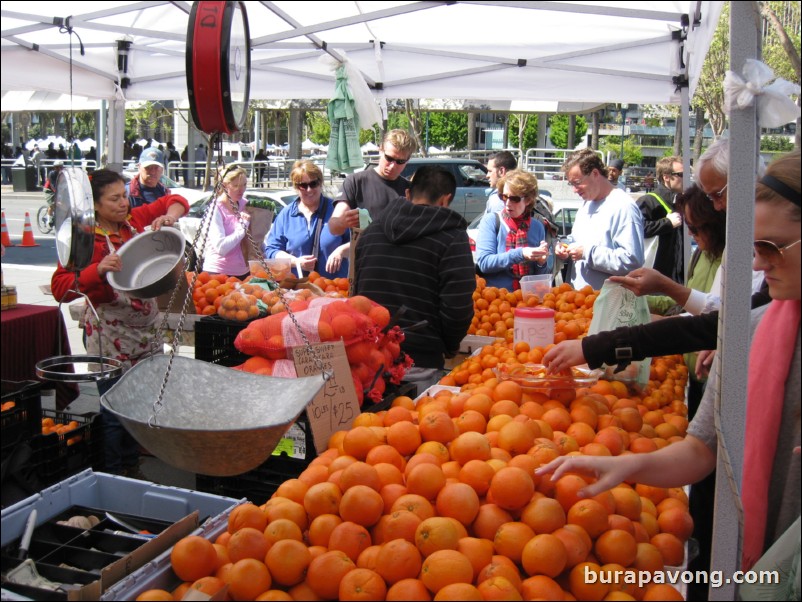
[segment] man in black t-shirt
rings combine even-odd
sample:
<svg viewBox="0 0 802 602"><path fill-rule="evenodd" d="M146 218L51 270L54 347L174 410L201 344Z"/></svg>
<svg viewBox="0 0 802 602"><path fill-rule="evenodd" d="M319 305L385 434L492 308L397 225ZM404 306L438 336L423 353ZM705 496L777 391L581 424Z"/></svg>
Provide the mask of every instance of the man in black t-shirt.
<svg viewBox="0 0 802 602"><path fill-rule="evenodd" d="M367 209L372 219L376 219L388 203L404 195L409 185L408 180L400 175L413 152L417 149L416 141L404 130L395 129L388 132L384 137L378 165L347 177L343 185L343 191L336 201L334 211L328 225L332 234L341 236L348 228L359 228L359 208Z"/></svg>

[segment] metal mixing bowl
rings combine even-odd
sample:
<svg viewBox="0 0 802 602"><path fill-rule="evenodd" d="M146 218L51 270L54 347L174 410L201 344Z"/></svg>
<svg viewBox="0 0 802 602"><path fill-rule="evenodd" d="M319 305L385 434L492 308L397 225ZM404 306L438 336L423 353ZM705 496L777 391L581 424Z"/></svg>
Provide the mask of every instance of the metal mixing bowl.
<svg viewBox="0 0 802 602"><path fill-rule="evenodd" d="M117 252L122 262L122 270L118 272L109 272L107 278L110 285L117 290L128 293L137 298L153 298L172 290L184 275L184 256L186 241L184 236L178 228L165 227L157 231L152 231L141 233L120 247Z"/></svg>

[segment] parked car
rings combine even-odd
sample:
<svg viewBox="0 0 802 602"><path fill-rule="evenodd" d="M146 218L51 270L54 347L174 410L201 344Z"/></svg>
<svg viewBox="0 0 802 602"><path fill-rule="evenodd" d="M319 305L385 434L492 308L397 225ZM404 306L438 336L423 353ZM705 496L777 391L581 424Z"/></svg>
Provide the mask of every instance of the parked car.
<svg viewBox="0 0 802 602"><path fill-rule="evenodd" d="M462 215L466 220L470 221L484 212L490 191L487 169L482 163L476 160L466 159L433 158L411 158L402 173L402 177L411 178L417 169L424 165L435 165L443 168L453 173L457 181L457 191L450 207Z"/></svg>
<svg viewBox="0 0 802 602"><path fill-rule="evenodd" d="M250 188L245 190L245 198L251 201L272 203L274 207L274 218L298 196L296 191L291 189L270 190L266 189ZM195 236L201 224L202 219L213 197L208 191L201 199L191 204L188 213L179 219L179 228L190 243L195 240Z"/></svg>

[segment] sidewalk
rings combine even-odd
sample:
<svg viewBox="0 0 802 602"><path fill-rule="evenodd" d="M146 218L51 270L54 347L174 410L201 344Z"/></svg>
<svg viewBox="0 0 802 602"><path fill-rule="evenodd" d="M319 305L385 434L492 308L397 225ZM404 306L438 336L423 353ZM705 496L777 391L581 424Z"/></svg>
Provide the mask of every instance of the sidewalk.
<svg viewBox="0 0 802 602"><path fill-rule="evenodd" d="M17 287L18 303L47 306L59 306L49 291L50 278L53 272L53 267L31 265L18 265L2 262L4 282ZM142 473L155 483L191 489L195 489L195 475L172 467L151 456L144 456L141 466ZM100 399L94 382L79 383L80 395L65 410L74 413L98 412L100 408ZM84 354L83 331L70 314L70 306L64 303L61 309L65 322L72 354ZM42 399L43 408L55 409L55 396L51 390L45 389ZM194 357L194 347L181 346L180 355ZM83 303L82 299L72 303Z"/></svg>

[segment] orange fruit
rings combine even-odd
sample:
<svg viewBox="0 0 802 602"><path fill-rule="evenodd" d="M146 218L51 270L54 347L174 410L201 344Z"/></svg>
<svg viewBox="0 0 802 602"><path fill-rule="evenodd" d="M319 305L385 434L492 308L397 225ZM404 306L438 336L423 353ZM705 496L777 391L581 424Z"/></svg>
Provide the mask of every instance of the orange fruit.
<svg viewBox="0 0 802 602"><path fill-rule="evenodd" d="M244 503L234 508L231 512L228 519L228 532L233 533L244 527L251 527L260 531L263 531L267 524L267 517L263 511L257 506L251 503Z"/></svg>
<svg viewBox="0 0 802 602"><path fill-rule="evenodd" d="M262 561L251 558L245 558L234 563L228 574L229 595L235 600L253 600L258 596L269 589L272 583L272 579L267 567Z"/></svg>
<svg viewBox="0 0 802 602"><path fill-rule="evenodd" d="M551 533L559 528L564 526L566 521L566 514L559 502L553 498L541 497L530 502L522 511L520 520L532 528L535 533Z"/></svg>
<svg viewBox="0 0 802 602"><path fill-rule="evenodd" d="M687 511L681 508L669 508L658 515L657 519L661 532L673 534L682 541L686 541L691 535L693 531L693 519Z"/></svg>
<svg viewBox="0 0 802 602"><path fill-rule="evenodd" d="M591 538L595 538L608 529L608 513L602 504L593 499L583 499L575 503L569 510L567 514L567 523L581 526L588 534Z"/></svg>
<svg viewBox="0 0 802 602"><path fill-rule="evenodd" d="M510 580L503 576L495 576L481 582L477 587L484 600L523 600L523 599L518 589Z"/></svg>
<svg viewBox="0 0 802 602"><path fill-rule="evenodd" d="M422 463L410 470L406 478L406 485L409 492L413 494L418 494L429 500L434 500L445 484L446 479L442 470L439 465L428 463Z"/></svg>
<svg viewBox="0 0 802 602"><path fill-rule="evenodd" d="M372 570L364 568L356 568L344 575L339 584L338 600L344 601L363 600L384 600L386 596L386 584L379 574Z"/></svg>
<svg viewBox="0 0 802 602"><path fill-rule="evenodd" d="M482 433L471 431L461 433L450 443L449 448L450 457L463 465L472 460L486 460L490 458L490 452L491 446L486 436Z"/></svg>
<svg viewBox="0 0 802 602"><path fill-rule="evenodd" d="M280 540L287 539L293 539L297 541L303 541L303 533L296 523L286 518L279 518L271 522L265 529L263 533L264 538L269 546Z"/></svg>
<svg viewBox="0 0 802 602"><path fill-rule="evenodd" d="M199 591L209 596L213 596L226 586L226 583L221 579L214 576L207 576L209 577L204 577L194 582L190 589L192 590Z"/></svg>
<svg viewBox="0 0 802 602"><path fill-rule="evenodd" d="M674 535L670 533L659 533L651 538L650 543L656 547L660 552L666 566L682 566L685 559L685 552L684 543Z"/></svg>
<svg viewBox="0 0 802 602"><path fill-rule="evenodd" d="M247 558L253 558L261 561L264 559L269 547L268 541L262 532L256 529L249 527L245 527L232 534L227 547L229 557L232 563L236 563L240 560Z"/></svg>
<svg viewBox="0 0 802 602"><path fill-rule="evenodd" d="M642 598L645 601L659 600L663 601L676 600L684 600L680 592L672 586L668 584L649 584L646 588Z"/></svg>
<svg viewBox="0 0 802 602"><path fill-rule="evenodd" d="M171 593L165 590L157 589L151 589L143 592L137 596L136 601L171 601L175 599Z"/></svg>
<svg viewBox="0 0 802 602"><path fill-rule="evenodd" d="M464 526L455 519L447 517L435 516L424 520L416 527L415 538L415 545L424 557L428 556L436 551L446 549L456 550L459 539L468 535Z"/></svg>
<svg viewBox="0 0 802 602"><path fill-rule="evenodd" d="M505 467L498 470L491 480L489 491L494 503L507 510L517 510L523 508L530 500L534 491L534 482L531 476L521 469L516 467Z"/></svg>
<svg viewBox="0 0 802 602"><path fill-rule="evenodd" d="M473 568L467 557L453 549L440 549L427 556L423 562L420 574L420 578L429 591L436 594L445 586L456 583L471 583L473 579Z"/></svg>
<svg viewBox="0 0 802 602"><path fill-rule="evenodd" d="M331 550L320 555L312 560L308 568L305 582L314 593L321 598L332 600L338 598L340 582L345 575L356 568L355 563L343 552L339 550Z"/></svg>
<svg viewBox="0 0 802 602"><path fill-rule="evenodd" d="M520 563L524 547L536 534L529 526L524 523L515 521L506 523L501 525L496 532L493 541L496 553L502 555L516 563Z"/></svg>
<svg viewBox="0 0 802 602"><path fill-rule="evenodd" d="M411 542L404 539L394 539L385 543L380 547L377 558L377 572L389 586L405 579L417 578L420 572L422 564L422 557L416 546Z"/></svg>
<svg viewBox="0 0 802 602"><path fill-rule="evenodd" d="M344 492L340 505L340 516L345 521L350 521L363 526L370 526L376 523L382 515L384 508L384 503L382 498L378 491L366 485L353 485Z"/></svg>
<svg viewBox="0 0 802 602"><path fill-rule="evenodd" d="M523 580L521 588L522 597L526 600L560 600L564 598L564 592L558 583L549 577L544 575L536 575Z"/></svg>
<svg viewBox="0 0 802 602"><path fill-rule="evenodd" d="M312 556L308 548L303 542L290 539L275 542L266 554L265 562L275 583L284 586L291 586L303 581L308 567L312 560Z"/></svg>
<svg viewBox="0 0 802 602"><path fill-rule="evenodd" d="M471 524L478 514L480 503L479 497L477 493L470 485L458 482L459 483L448 483L441 489L437 495L435 507L440 516L450 517L455 519L467 526Z"/></svg>
<svg viewBox="0 0 802 602"><path fill-rule="evenodd" d="M390 601L395 601L402 602L411 601L427 602L433 599L431 595L421 580L417 579L405 579L396 583L388 588L385 600Z"/></svg>
<svg viewBox="0 0 802 602"><path fill-rule="evenodd" d="M343 449L346 454L354 457L360 460L364 460L371 449L383 443L379 437L370 427L362 426L358 426L348 431L343 440Z"/></svg>
<svg viewBox="0 0 802 602"><path fill-rule="evenodd" d="M448 600L459 601L480 601L484 600L482 594L479 589L472 585L467 583L454 583L445 586L438 591L434 598L435 601L444 601Z"/></svg>
<svg viewBox="0 0 802 602"><path fill-rule="evenodd" d="M478 460L470 460L461 467L457 478L462 482L472 487L479 496L484 496L488 491L492 477L494 476L495 472L491 465L484 461Z"/></svg>
<svg viewBox="0 0 802 602"><path fill-rule="evenodd" d="M491 562L494 551L493 541L475 537L463 537L458 540L456 549L467 557L471 563L474 569L474 576L476 577L482 569Z"/></svg>
<svg viewBox="0 0 802 602"><path fill-rule="evenodd" d="M594 551L599 560L606 564L612 563L619 564L625 567L629 566L635 561L637 554L637 543L633 535L626 531L621 529L610 529L601 534L595 542Z"/></svg>
<svg viewBox="0 0 802 602"><path fill-rule="evenodd" d="M311 521L307 535L308 540L310 545L328 547L330 537L331 533L336 526L343 522L342 518L335 514L323 514L317 516Z"/></svg>
<svg viewBox="0 0 802 602"><path fill-rule="evenodd" d="M349 521L344 521L332 530L329 540L329 550L341 550L355 563L360 553L372 544L371 538L369 533L365 527L356 523Z"/></svg>
<svg viewBox="0 0 802 602"><path fill-rule="evenodd" d="M409 493L400 496L393 504L391 508L391 512L399 510L406 510L415 514L422 520L435 516L434 506L424 497L416 494Z"/></svg>
<svg viewBox="0 0 802 602"><path fill-rule="evenodd" d="M171 552L171 564L174 571L181 580L193 582L203 577L212 575L216 569L218 556L213 544L204 538L199 536L190 535L178 541Z"/></svg>
<svg viewBox="0 0 802 602"><path fill-rule="evenodd" d="M324 514L332 514L339 515L339 509L342 497L342 493L340 489L336 484L328 482L323 482L311 485L304 496L303 506L310 520Z"/></svg>
<svg viewBox="0 0 802 602"><path fill-rule="evenodd" d="M602 583L600 574L601 568L598 564L590 562L583 562L576 565L570 572L568 578L570 593L578 600L601 600L606 596L610 589L610 585L606 583ZM595 573L595 579L592 580L586 579L586 571Z"/></svg>
<svg viewBox="0 0 802 602"><path fill-rule="evenodd" d="M499 527L503 524L514 521L511 514L496 504L492 503L485 503L480 506L478 514L472 525L473 534L478 537L484 539L493 540Z"/></svg>

